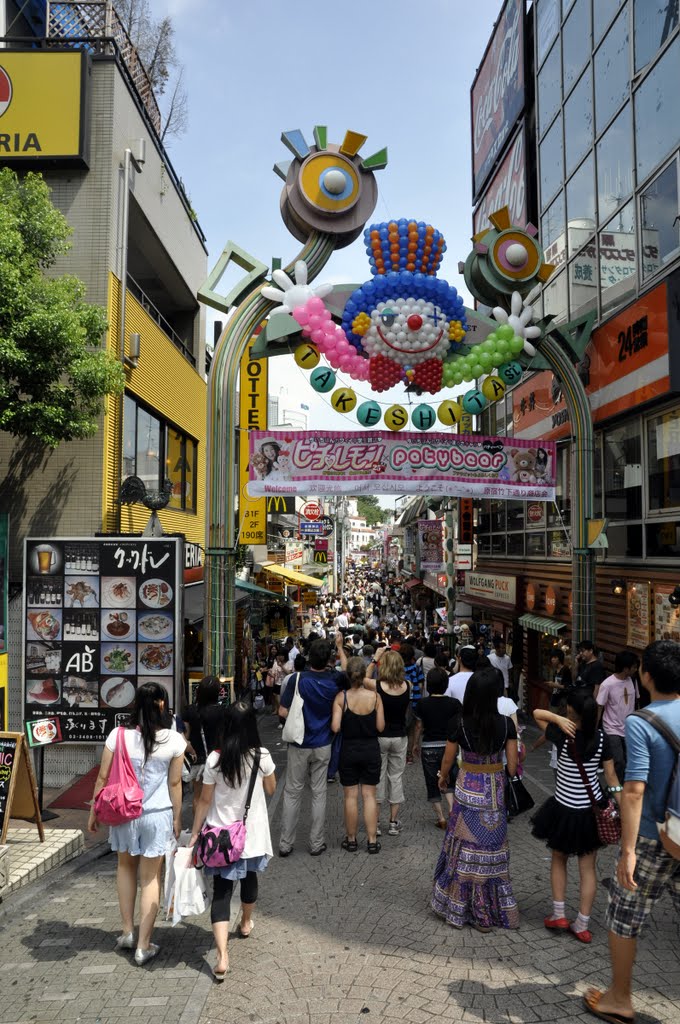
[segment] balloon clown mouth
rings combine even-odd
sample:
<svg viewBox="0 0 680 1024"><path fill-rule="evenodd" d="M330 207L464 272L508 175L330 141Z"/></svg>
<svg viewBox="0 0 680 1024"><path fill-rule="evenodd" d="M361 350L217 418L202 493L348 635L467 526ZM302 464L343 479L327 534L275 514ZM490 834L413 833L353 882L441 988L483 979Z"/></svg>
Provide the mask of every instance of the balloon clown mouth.
<svg viewBox="0 0 680 1024"><path fill-rule="evenodd" d="M436 347L441 341L443 334L443 328L439 333L434 343L427 347L418 349L409 347L400 347L389 342L382 332L381 328L378 325L377 330L378 334L382 341L390 348L396 351L406 353L412 355L418 355L429 351Z"/></svg>

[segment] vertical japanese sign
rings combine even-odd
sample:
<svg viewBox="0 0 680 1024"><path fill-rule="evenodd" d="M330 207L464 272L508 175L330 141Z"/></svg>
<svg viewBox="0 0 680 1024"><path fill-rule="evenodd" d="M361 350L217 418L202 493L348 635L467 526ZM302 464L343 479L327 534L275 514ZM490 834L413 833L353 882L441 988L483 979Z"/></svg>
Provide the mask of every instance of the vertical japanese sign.
<svg viewBox="0 0 680 1024"><path fill-rule="evenodd" d="M9 516L0 512L0 732L7 729L8 715L8 573Z"/></svg>
<svg viewBox="0 0 680 1024"><path fill-rule="evenodd" d="M417 525L418 531L420 559L420 570L439 572L444 560L443 549L443 520L419 520Z"/></svg>
<svg viewBox="0 0 680 1024"><path fill-rule="evenodd" d="M268 382L268 360L251 358L252 344L249 344L241 360L239 391L239 543L252 545L267 544L267 501L264 497L250 498L246 492L249 479L249 433L254 430L267 430ZM271 473L275 473L279 453L273 445L265 468Z"/></svg>
<svg viewBox="0 0 680 1024"><path fill-rule="evenodd" d="M23 647L24 721L58 718L64 741L102 741L111 729L126 720L138 686L154 680L166 688L173 706L180 700L183 656L182 582L183 552L181 538L28 539L24 547L24 628Z"/></svg>
<svg viewBox="0 0 680 1024"><path fill-rule="evenodd" d="M650 601L650 587L648 583L636 582L628 582L626 592L627 614L627 635L626 644L637 649L645 648L650 643L651 616Z"/></svg>

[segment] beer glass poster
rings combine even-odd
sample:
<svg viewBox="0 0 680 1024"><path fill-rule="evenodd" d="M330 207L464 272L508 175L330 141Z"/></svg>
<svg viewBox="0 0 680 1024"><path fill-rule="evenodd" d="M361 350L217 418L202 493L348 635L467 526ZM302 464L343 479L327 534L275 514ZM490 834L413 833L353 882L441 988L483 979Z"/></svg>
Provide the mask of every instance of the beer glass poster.
<svg viewBox="0 0 680 1024"><path fill-rule="evenodd" d="M27 539L24 551L24 626L23 649L24 711L25 721L58 717L64 741L102 741L111 729L127 720L138 685L155 680L167 689L172 706L180 692L182 659L182 541L178 538L106 538Z"/></svg>

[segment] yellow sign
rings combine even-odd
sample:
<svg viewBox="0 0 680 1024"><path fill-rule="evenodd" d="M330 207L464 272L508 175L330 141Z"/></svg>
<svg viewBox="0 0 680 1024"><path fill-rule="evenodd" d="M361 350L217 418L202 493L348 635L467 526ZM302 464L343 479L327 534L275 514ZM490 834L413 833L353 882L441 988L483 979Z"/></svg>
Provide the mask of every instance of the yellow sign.
<svg viewBox="0 0 680 1024"><path fill-rule="evenodd" d="M320 551L316 550L318 551L314 551L314 562L318 564L328 564L328 555L327 551Z"/></svg>
<svg viewBox="0 0 680 1024"><path fill-rule="evenodd" d="M87 55L81 51L59 52L1 50L0 55L0 162L38 162L42 160L66 160L86 163L88 135L85 114L85 86L88 69Z"/></svg>
<svg viewBox="0 0 680 1024"><path fill-rule="evenodd" d="M249 498L247 493L249 456L249 431L254 430L267 430L268 381L268 361L264 359L251 359L251 343L241 359L239 383L239 537L239 543L250 545L267 545L267 497Z"/></svg>
<svg viewBox="0 0 680 1024"><path fill-rule="evenodd" d="M8 655L3 653L0 657L0 732L8 728Z"/></svg>

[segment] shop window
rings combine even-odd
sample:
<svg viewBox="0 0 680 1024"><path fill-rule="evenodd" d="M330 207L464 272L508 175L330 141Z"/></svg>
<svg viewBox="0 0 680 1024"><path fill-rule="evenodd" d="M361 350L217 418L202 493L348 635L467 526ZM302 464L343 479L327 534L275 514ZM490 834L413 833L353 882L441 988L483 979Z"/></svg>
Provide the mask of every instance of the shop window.
<svg viewBox="0 0 680 1024"><path fill-rule="evenodd" d="M566 260L564 192L560 192L541 220L541 241L544 247L544 259L555 266L559 266Z"/></svg>
<svg viewBox="0 0 680 1024"><path fill-rule="evenodd" d="M563 79L565 95L576 79L590 55L591 49L590 0L577 0L564 25L562 33L563 45Z"/></svg>
<svg viewBox="0 0 680 1024"><path fill-rule="evenodd" d="M477 533L489 533L491 529L491 521L490 500L487 499L482 501L478 507L478 514Z"/></svg>
<svg viewBox="0 0 680 1024"><path fill-rule="evenodd" d="M648 64L678 26L679 14L679 0L634 0L635 34L635 71L639 70Z"/></svg>
<svg viewBox="0 0 680 1024"><path fill-rule="evenodd" d="M131 395L125 395L124 402L122 480L133 475L140 477L149 492L163 489L166 477L171 480L172 494L169 507L191 512L196 512L197 442L183 434L171 425L163 421L137 402Z"/></svg>
<svg viewBox="0 0 680 1024"><path fill-rule="evenodd" d="M580 249L583 243L595 228L595 198L594 175L594 161L592 153L583 163L567 184L567 222L569 246L569 254L572 255Z"/></svg>
<svg viewBox="0 0 680 1024"><path fill-rule="evenodd" d="M594 451L593 455L594 471L594 486L593 509L594 517L602 517L603 513L602 474L602 437L598 433L594 440Z"/></svg>
<svg viewBox="0 0 680 1024"><path fill-rule="evenodd" d="M548 532L548 556L552 558L561 559L571 559L571 548L569 539L563 529L558 530L552 530Z"/></svg>
<svg viewBox="0 0 680 1024"><path fill-rule="evenodd" d="M524 556L524 533L509 533L507 536L507 556ZM526 553L529 554L528 548Z"/></svg>
<svg viewBox="0 0 680 1024"><path fill-rule="evenodd" d="M677 115L677 105L680 92L680 39L676 38L675 42L668 48L657 64L644 80L635 95L635 131L638 181L643 179L677 146L680 139L680 119Z"/></svg>
<svg viewBox="0 0 680 1024"><path fill-rule="evenodd" d="M623 521L641 518L642 504L642 477L640 423L637 418L622 426L606 432L603 439L604 457L604 475L605 515L613 520Z"/></svg>
<svg viewBox="0 0 680 1024"><path fill-rule="evenodd" d="M562 272L553 279L550 279L548 284L544 289L544 308L545 314L553 314L557 322L566 319L567 313L567 272Z"/></svg>
<svg viewBox="0 0 680 1024"><path fill-rule="evenodd" d="M680 254L680 227L678 193L678 165L675 159L640 195L641 238L642 246L641 265L643 277L650 277L662 266Z"/></svg>
<svg viewBox="0 0 680 1024"><path fill-rule="evenodd" d="M608 32L602 44L595 55L595 98L596 132L600 134L629 94L630 69L629 64L629 32L627 11L622 11Z"/></svg>
<svg viewBox="0 0 680 1024"><path fill-rule="evenodd" d="M506 537L503 533L499 535L493 535L491 538L491 547L490 554L493 556L505 555L506 551Z"/></svg>
<svg viewBox="0 0 680 1024"><path fill-rule="evenodd" d="M546 552L546 544L545 535L542 531L537 533L527 534L526 539L526 552L527 556L545 556Z"/></svg>
<svg viewBox="0 0 680 1024"><path fill-rule="evenodd" d="M608 525L607 532L608 547L606 555L608 559L613 559L626 557L633 558L642 558L642 525L638 523L618 526Z"/></svg>
<svg viewBox="0 0 680 1024"><path fill-rule="evenodd" d="M584 73L565 104L564 113L565 135L565 157L566 171L569 175L591 147L593 139L593 113L592 80L590 67Z"/></svg>
<svg viewBox="0 0 680 1024"><path fill-rule="evenodd" d="M538 76L538 122L540 136L544 133L560 107L561 101L561 48L560 39L558 38Z"/></svg>
<svg viewBox="0 0 680 1024"><path fill-rule="evenodd" d="M556 471L555 475L556 481L556 497L554 505L549 506L549 519L555 509L555 515L565 526L570 520L570 513L571 491L570 487L571 475L570 469L571 465L571 446L562 444L557 448Z"/></svg>
<svg viewBox="0 0 680 1024"><path fill-rule="evenodd" d="M562 118L559 114L552 126L545 136L540 145L540 161L541 201L545 207L563 181L563 153Z"/></svg>
<svg viewBox="0 0 680 1024"><path fill-rule="evenodd" d="M602 312L620 305L636 290L636 258L634 202L629 202L600 232L598 238L598 249L600 265L601 303Z"/></svg>
<svg viewBox="0 0 680 1024"><path fill-rule="evenodd" d="M526 503L523 501L511 500L507 502L507 527L508 531L524 529L525 519L525 511Z"/></svg>
<svg viewBox="0 0 680 1024"><path fill-rule="evenodd" d="M647 523L645 527L646 543L646 558L676 557L680 556L680 522L659 522L657 523Z"/></svg>
<svg viewBox="0 0 680 1024"><path fill-rule="evenodd" d="M647 444L648 464L647 468L649 496L649 510L653 512L676 508L680 508L680 410L676 409L648 421L647 426Z"/></svg>
<svg viewBox="0 0 680 1024"><path fill-rule="evenodd" d="M503 532L506 528L506 510L507 501L491 500L490 505L491 522L492 528L495 532Z"/></svg>
<svg viewBox="0 0 680 1024"><path fill-rule="evenodd" d="M478 556L491 555L491 536L482 534L477 537L477 550Z"/></svg>
<svg viewBox="0 0 680 1024"><path fill-rule="evenodd" d="M624 4L627 0L594 0L593 7L593 32L595 46L599 42L603 34L610 24L615 14Z"/></svg>
<svg viewBox="0 0 680 1024"><path fill-rule="evenodd" d="M586 242L569 265L570 317L573 319L597 307L598 292L597 287L598 271L597 248L594 236Z"/></svg>
<svg viewBox="0 0 680 1024"><path fill-rule="evenodd" d="M560 23L560 0L537 0L536 26L537 48L538 63L540 64L547 53L558 32Z"/></svg>
<svg viewBox="0 0 680 1024"><path fill-rule="evenodd" d="M631 105L627 104L607 131L597 146L597 179L599 220L603 222L633 193L633 159L632 116Z"/></svg>

